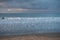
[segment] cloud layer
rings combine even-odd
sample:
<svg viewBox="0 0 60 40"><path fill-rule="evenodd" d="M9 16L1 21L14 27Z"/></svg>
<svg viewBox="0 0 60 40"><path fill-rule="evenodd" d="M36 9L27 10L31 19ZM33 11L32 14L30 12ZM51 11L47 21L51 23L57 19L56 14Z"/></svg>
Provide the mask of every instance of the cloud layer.
<svg viewBox="0 0 60 40"><path fill-rule="evenodd" d="M34 9L60 9L60 0L0 0L0 7L11 8L21 8ZM1 5L1 3L2 3L2 4Z"/></svg>

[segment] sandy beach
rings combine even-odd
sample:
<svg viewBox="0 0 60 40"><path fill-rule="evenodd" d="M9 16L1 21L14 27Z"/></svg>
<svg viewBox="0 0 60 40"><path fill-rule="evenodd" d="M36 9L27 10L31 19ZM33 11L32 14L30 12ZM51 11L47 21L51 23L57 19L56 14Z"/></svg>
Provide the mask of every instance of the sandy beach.
<svg viewBox="0 0 60 40"><path fill-rule="evenodd" d="M60 35L58 34L56 35L55 33L53 37L53 33L52 35L47 34L49 35L42 35L38 34L40 35L25 35L15 36L17 35L13 36L8 36L0 37L0 40L60 40Z"/></svg>

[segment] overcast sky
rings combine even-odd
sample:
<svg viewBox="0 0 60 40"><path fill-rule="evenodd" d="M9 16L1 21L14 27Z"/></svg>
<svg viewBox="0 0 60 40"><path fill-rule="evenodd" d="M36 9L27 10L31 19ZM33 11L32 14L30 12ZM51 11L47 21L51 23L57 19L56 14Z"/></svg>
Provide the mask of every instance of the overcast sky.
<svg viewBox="0 0 60 40"><path fill-rule="evenodd" d="M0 8L17 8L30 9L36 9L45 10L49 9L47 10L59 10L60 8L60 0L0 0Z"/></svg>

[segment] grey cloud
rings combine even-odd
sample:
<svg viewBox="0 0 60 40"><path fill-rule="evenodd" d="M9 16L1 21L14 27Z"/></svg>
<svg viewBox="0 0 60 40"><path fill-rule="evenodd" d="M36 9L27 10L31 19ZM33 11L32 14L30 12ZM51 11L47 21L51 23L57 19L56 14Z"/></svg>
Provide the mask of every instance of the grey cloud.
<svg viewBox="0 0 60 40"><path fill-rule="evenodd" d="M7 2L12 0L0 0L0 2Z"/></svg>
<svg viewBox="0 0 60 40"><path fill-rule="evenodd" d="M1 0L2 2L6 2L7 4L7 6L5 7L12 8L20 8L33 9L60 9L60 0Z"/></svg>

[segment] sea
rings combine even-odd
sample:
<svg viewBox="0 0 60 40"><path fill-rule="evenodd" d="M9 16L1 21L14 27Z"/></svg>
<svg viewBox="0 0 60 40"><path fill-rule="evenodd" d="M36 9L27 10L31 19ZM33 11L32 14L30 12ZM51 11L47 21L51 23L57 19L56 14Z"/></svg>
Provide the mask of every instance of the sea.
<svg viewBox="0 0 60 40"><path fill-rule="evenodd" d="M18 35L31 34L35 34L48 33L60 33L60 12L47 12L41 13L43 12L39 12L37 13L0 13L0 36L9 35Z"/></svg>

